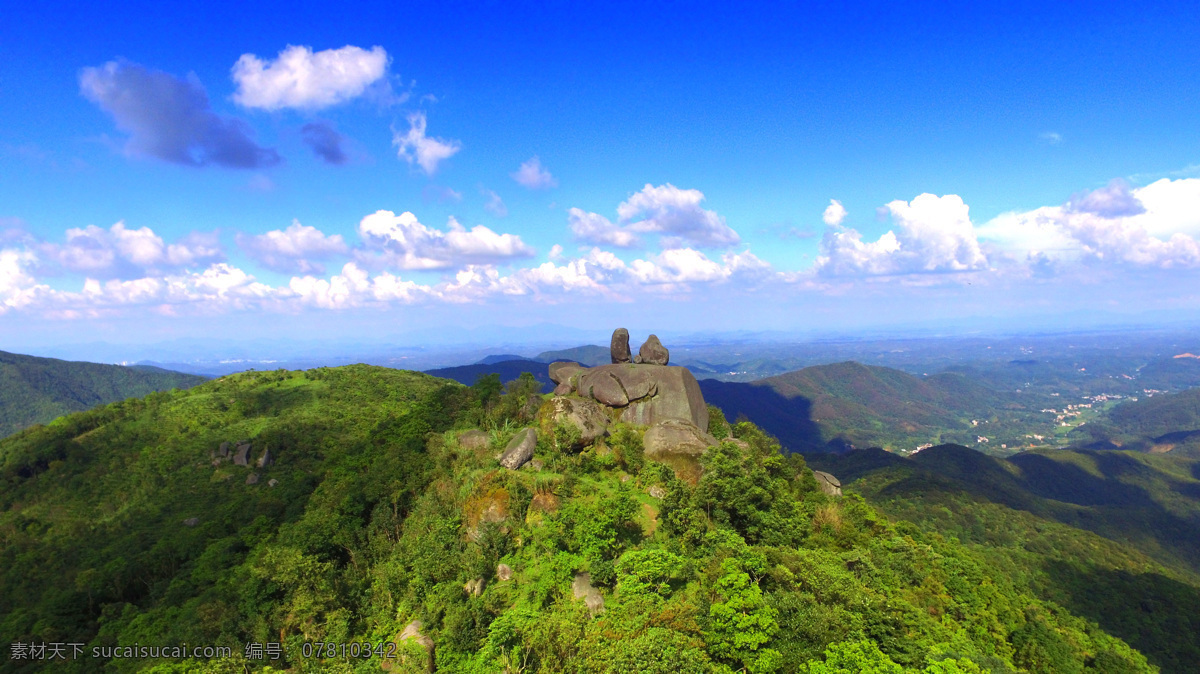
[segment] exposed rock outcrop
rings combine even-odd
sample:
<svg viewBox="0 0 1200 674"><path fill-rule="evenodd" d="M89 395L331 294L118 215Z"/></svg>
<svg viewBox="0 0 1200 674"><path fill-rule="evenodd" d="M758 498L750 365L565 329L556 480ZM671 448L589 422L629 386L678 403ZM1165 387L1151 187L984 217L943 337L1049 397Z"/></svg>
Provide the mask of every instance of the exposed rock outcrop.
<svg viewBox="0 0 1200 674"><path fill-rule="evenodd" d="M496 574L497 579L502 582L509 581L513 576L513 569L507 564L500 563L497 567Z"/></svg>
<svg viewBox="0 0 1200 674"><path fill-rule="evenodd" d="M245 482L246 485L254 485L258 483L260 479L258 473L251 473L247 478Z"/></svg>
<svg viewBox="0 0 1200 674"><path fill-rule="evenodd" d="M435 647L433 640L426 635L422 634L423 624L418 620L412 620L396 638L396 644L403 646L406 641L413 641L425 651L424 669L431 673L436 671ZM407 654L402 653L399 658L394 661L386 659L383 666L387 671L412 671L405 666L412 666L405 662Z"/></svg>
<svg viewBox="0 0 1200 674"><path fill-rule="evenodd" d="M708 410L698 383L690 371L683 367L635 364L600 365L583 371L578 375L575 390L582 398L590 398L608 407L621 409L620 420L628 423L647 426L666 419L687 419L702 429L708 426Z"/></svg>
<svg viewBox="0 0 1200 674"><path fill-rule="evenodd" d="M534 428L525 428L518 432L508 444L500 458L501 465L511 470L516 470L532 459L537 441L537 434Z"/></svg>
<svg viewBox="0 0 1200 674"><path fill-rule="evenodd" d="M488 434L481 430L474 429L465 432L458 436L458 442L460 447L473 451L477 451L485 449L490 445L490 439Z"/></svg>
<svg viewBox="0 0 1200 674"><path fill-rule="evenodd" d="M548 370L549 378L557 384L562 384L568 382L571 377L587 369L576 362L570 361L557 361L550 364Z"/></svg>
<svg viewBox="0 0 1200 674"><path fill-rule="evenodd" d="M842 494L840 481L833 475L823 471L814 470L813 474L823 492L832 496L841 496Z"/></svg>
<svg viewBox="0 0 1200 674"><path fill-rule="evenodd" d="M269 450L270 449L265 449L255 463L256 467L261 468L267 467L273 463L273 459Z"/></svg>
<svg viewBox="0 0 1200 674"><path fill-rule="evenodd" d="M585 572L577 574L574 578L572 586L572 591L574 599L583 599L591 614L595 615L604 611L604 601L600 591L591 584L590 574Z"/></svg>
<svg viewBox="0 0 1200 674"><path fill-rule="evenodd" d="M609 420L602 407L594 401L570 397L558 397L546 402L540 413L541 425L540 431L557 443L560 441L555 433L556 426L565 425L578 431L578 438L570 447L558 447L558 449L577 451L592 444L598 439L607 435Z"/></svg>
<svg viewBox="0 0 1200 674"><path fill-rule="evenodd" d="M469 581L463 586L464 592L473 596L480 596L482 593L485 586L484 578L480 577Z"/></svg>
<svg viewBox="0 0 1200 674"><path fill-rule="evenodd" d="M233 464L241 466L249 466L249 455L251 447L250 443L243 443L237 445L235 454L233 460Z"/></svg>
<svg viewBox="0 0 1200 674"><path fill-rule="evenodd" d="M671 465L682 479L695 483L700 475L699 456L717 441L707 434L709 419L708 409L698 383L690 371L683 367L668 365L669 353L654 334L643 344L634 362L628 362L628 332L622 328L614 332L611 349L613 364L583 369L574 363L558 362L550 365L551 378L559 384L555 391L555 398L542 409L542 432L552 432L558 423L566 421L578 409L576 401L580 398L596 406L597 414L588 409L585 417L595 419L595 424L578 419L571 420L585 438L577 444L585 447L598 437L601 417L650 428L645 439L647 458Z"/></svg>
<svg viewBox="0 0 1200 674"><path fill-rule="evenodd" d="M581 394L609 407L625 407L630 401L624 387L614 372L600 368L593 368L581 377L579 388ZM617 368L628 367L617 364Z"/></svg>
<svg viewBox="0 0 1200 674"><path fill-rule="evenodd" d="M634 360L635 363L645 364L660 365L666 366L669 362L669 352L661 343L657 335L651 334L645 343L640 347L638 355Z"/></svg>
<svg viewBox="0 0 1200 674"><path fill-rule="evenodd" d="M631 351L629 344L629 334L626 328L618 328L612 335L610 348L611 356L611 360L612 364L628 363L632 362Z"/></svg>
<svg viewBox="0 0 1200 674"><path fill-rule="evenodd" d="M198 525L199 521L198 517L193 517L185 519L182 523L186 526L189 527L194 527Z"/></svg>
<svg viewBox="0 0 1200 674"><path fill-rule="evenodd" d="M690 421L678 419L666 419L648 428L643 438L646 458L670 466L678 478L693 485L698 482L701 474L700 458L708 448L716 445L717 441Z"/></svg>

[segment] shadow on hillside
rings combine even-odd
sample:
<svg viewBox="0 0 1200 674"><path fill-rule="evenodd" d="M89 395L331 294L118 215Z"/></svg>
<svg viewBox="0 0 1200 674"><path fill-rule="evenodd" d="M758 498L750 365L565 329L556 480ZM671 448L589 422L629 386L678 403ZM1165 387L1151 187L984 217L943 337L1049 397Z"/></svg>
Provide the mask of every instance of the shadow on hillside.
<svg viewBox="0 0 1200 674"><path fill-rule="evenodd" d="M1108 633L1121 638L1143 653L1152 663L1161 667L1163 672L1193 672L1200 659L1200 589L1158 574L1133 574L1126 571L1105 569L1086 569L1061 561L1047 563L1046 570L1057 601L1061 602L1072 612L1096 622Z"/></svg>
<svg viewBox="0 0 1200 674"><path fill-rule="evenodd" d="M1083 506L1115 506L1160 509L1159 505L1153 501L1144 489L1120 482L1115 477L1127 474L1144 472L1146 467L1131 458L1109 453L1095 453L1096 462L1101 471L1108 479L1098 477L1080 467L1064 461L1057 461L1039 454L1021 454L1008 458L1010 462L1021 468L1023 476L1021 483L1024 488L1041 497Z"/></svg>
<svg viewBox="0 0 1200 674"><path fill-rule="evenodd" d="M277 415L293 408L302 406L309 403L313 398L314 394L311 389L300 387L289 387L285 388L266 388L241 392L235 395L235 404L245 417Z"/></svg>
<svg viewBox="0 0 1200 674"><path fill-rule="evenodd" d="M719 407L731 423L743 415L762 429L778 438L784 449L791 452L827 452L840 449L824 439L818 426L811 416L811 401L801 396L786 398L768 386L706 379L698 381L706 403Z"/></svg>
<svg viewBox="0 0 1200 674"><path fill-rule="evenodd" d="M1171 487L1173 491L1188 498L1200 501L1200 484L1193 483L1175 482Z"/></svg>
<svg viewBox="0 0 1200 674"><path fill-rule="evenodd" d="M937 479L964 490L977 499L983 499L1077 528L1088 530L1112 540L1128 544L1168 564L1200 570L1200 521L1174 513L1153 499L1152 494L1143 488L1096 476L1071 463L1055 461L1039 454L1021 454L1006 460L1022 469L1019 477L1008 471L1000 460L961 446L945 445L925 450L911 460L918 473L890 485L880 493L881 498L924 497L926 493L938 490ZM1118 455L1115 461L1108 461L1108 470L1114 473L1129 469ZM845 483L853 471L845 471ZM922 479L921 473L935 480Z"/></svg>

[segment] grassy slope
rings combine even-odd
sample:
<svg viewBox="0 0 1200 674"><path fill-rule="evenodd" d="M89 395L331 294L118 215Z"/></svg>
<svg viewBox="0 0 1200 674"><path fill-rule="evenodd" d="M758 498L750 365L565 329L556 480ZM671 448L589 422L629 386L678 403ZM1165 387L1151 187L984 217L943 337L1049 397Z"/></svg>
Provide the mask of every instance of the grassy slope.
<svg viewBox="0 0 1200 674"><path fill-rule="evenodd" d="M152 392L194 386L206 380L202 377L154 368L136 368L43 358L0 352L0 438L32 425L47 422L62 415L133 397L140 397Z"/></svg>

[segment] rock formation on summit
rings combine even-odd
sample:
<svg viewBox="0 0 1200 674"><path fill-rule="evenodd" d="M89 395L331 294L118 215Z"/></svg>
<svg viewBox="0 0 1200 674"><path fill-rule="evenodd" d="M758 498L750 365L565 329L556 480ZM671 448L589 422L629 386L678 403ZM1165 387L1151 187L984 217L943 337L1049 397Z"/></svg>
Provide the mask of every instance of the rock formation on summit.
<svg viewBox="0 0 1200 674"><path fill-rule="evenodd" d="M571 385L571 390L586 399L591 399L608 407L620 410L619 419L627 423L650 426L666 419L685 419L706 431L708 424L708 410L695 377L684 367L626 363L600 366L580 371L567 380Z"/></svg>
<svg viewBox="0 0 1200 674"><path fill-rule="evenodd" d="M669 352L661 343L656 335L651 334L645 343L640 347L638 355L634 360L634 363L660 365L666 366L669 362Z"/></svg>
<svg viewBox="0 0 1200 674"><path fill-rule="evenodd" d="M632 362L631 352L629 344L629 334L626 328L618 328L612 335L610 348L611 356L611 360L613 364L626 363Z"/></svg>
<svg viewBox="0 0 1200 674"><path fill-rule="evenodd" d="M653 334L642 346L636 359L631 363L627 330L621 328L613 332L611 351L612 364L586 368L574 362L556 362L549 365L549 376L557 385L554 398L545 404L539 414L542 433L559 443L555 429L563 425L578 432L578 439L570 432L571 450L583 449L607 434L610 420L647 427L645 439L648 458L670 465L681 478L693 483L699 478L699 455L718 442L707 433L709 418L708 409L697 381L687 368L669 365L669 352Z"/></svg>

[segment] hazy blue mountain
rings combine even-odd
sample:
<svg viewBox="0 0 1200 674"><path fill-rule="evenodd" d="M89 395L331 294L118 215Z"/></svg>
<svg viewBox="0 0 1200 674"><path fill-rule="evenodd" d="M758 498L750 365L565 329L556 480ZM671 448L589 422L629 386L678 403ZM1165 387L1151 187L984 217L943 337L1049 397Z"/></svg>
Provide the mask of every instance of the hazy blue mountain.
<svg viewBox="0 0 1200 674"><path fill-rule="evenodd" d="M425 374L453 380L466 385L472 385L482 376L489 374L498 374L502 382L506 382L517 379L523 372L530 372L542 385L542 393L552 391L555 385L548 377L548 364L526 359L481 364L476 364L427 370Z"/></svg>
<svg viewBox="0 0 1200 674"><path fill-rule="evenodd" d="M496 354L494 355L488 355L476 363L476 365L489 365L502 362L511 361L535 361L535 359L530 358L514 354Z"/></svg>
<svg viewBox="0 0 1200 674"><path fill-rule="evenodd" d="M558 361L575 361L589 367L597 366L611 363L611 348L593 345L588 345L572 348L542 352L535 359L547 363Z"/></svg>

